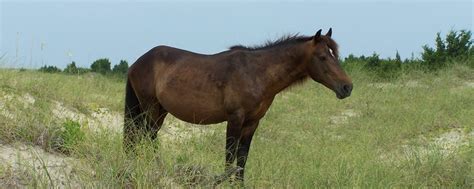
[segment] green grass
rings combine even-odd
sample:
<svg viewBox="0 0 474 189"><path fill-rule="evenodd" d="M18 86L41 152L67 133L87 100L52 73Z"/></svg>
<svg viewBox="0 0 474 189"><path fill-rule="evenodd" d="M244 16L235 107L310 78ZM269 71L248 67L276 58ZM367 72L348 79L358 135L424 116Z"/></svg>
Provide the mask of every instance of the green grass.
<svg viewBox="0 0 474 189"><path fill-rule="evenodd" d="M472 170L474 113L474 69L456 65L433 73L405 72L396 79L380 81L369 73L352 68L350 74L355 85L352 97L339 101L331 91L312 81L290 89L277 96L272 106L258 128L252 144L246 170L246 187L273 188L356 187L360 188L405 187L429 187L472 188L474 175ZM144 142L140 147L135 158L127 157L122 150L122 137L120 133L107 130L96 132L84 129L84 136L70 150L69 156L75 158L81 165L76 173L83 187L129 187L146 188L184 186L194 183L202 187L208 186L214 176L223 172L224 156L225 124L210 126L215 132L195 136L185 140L172 141L161 138L156 142ZM26 93L30 94L37 100L34 104L26 107L16 101L5 101L4 107L16 116L13 120L0 113L0 141L4 143L20 142L39 145L53 152L52 144L61 136L59 132L65 121L50 115L55 101L63 102L65 106L77 110L90 117L95 108L106 107L113 111L123 112L124 82L93 74L75 76L3 69L0 73L0 89L3 93L21 96ZM460 131L465 143L446 155L433 141L442 134L451 131ZM49 181L46 177L27 184L43 187L48 186ZM177 121L169 116L163 127L169 127ZM0 167L0 177L9 174ZM230 187L231 183L223 183L223 187Z"/></svg>

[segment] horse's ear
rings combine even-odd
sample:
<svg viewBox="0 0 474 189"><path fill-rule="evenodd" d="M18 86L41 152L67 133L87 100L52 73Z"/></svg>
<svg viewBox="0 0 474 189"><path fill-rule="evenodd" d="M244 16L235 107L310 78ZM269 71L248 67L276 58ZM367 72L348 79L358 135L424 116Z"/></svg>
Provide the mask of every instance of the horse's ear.
<svg viewBox="0 0 474 189"><path fill-rule="evenodd" d="M332 28L330 28L328 32L327 31L326 36L331 37L332 33Z"/></svg>
<svg viewBox="0 0 474 189"><path fill-rule="evenodd" d="M322 29L321 29L319 30L318 30L314 37L315 38L317 38L321 36Z"/></svg>

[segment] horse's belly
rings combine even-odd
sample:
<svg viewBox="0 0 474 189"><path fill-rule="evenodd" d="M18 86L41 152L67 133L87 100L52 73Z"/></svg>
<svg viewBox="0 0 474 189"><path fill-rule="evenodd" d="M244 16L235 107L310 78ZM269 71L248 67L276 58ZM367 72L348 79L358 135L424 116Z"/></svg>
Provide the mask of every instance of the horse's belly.
<svg viewBox="0 0 474 189"><path fill-rule="evenodd" d="M170 114L171 114L177 118L186 122L192 123L195 124L202 124L200 125L213 124L220 123L226 120L224 116L218 116L200 115L192 113L192 115L188 114L183 114L180 112L170 112Z"/></svg>
<svg viewBox="0 0 474 189"><path fill-rule="evenodd" d="M199 124L212 124L221 122L226 121L226 117L224 109L220 106L216 99L204 98L193 98L192 95L184 96L162 95L159 99L160 103L168 112L174 116L179 119L190 123Z"/></svg>

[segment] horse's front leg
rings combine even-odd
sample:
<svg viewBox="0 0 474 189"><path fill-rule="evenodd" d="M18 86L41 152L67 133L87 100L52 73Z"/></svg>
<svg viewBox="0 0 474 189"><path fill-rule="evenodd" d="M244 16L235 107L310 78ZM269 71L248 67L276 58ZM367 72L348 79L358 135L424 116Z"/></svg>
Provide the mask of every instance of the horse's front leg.
<svg viewBox="0 0 474 189"><path fill-rule="evenodd" d="M258 126L259 122L259 120L255 120L257 121L246 121L243 125L242 129L239 143L237 153L237 165L240 169L238 170L235 178L243 183L244 177L244 169L247 159L252 139L255 132Z"/></svg>
<svg viewBox="0 0 474 189"><path fill-rule="evenodd" d="M234 162L236 158L237 152L237 148L239 141L242 129L242 125L244 121L244 115L242 112L238 111L238 112L230 114L228 118L227 125L226 137L225 154L226 154L225 159L225 170L224 174L220 176L221 177L217 179L216 184L218 184L229 178L235 171L236 170L232 165Z"/></svg>
<svg viewBox="0 0 474 189"><path fill-rule="evenodd" d="M225 171L229 171L232 167L233 162L235 161L237 149L242 129L242 125L244 121L244 115L241 113L236 113L234 114L229 116L229 119L227 124L226 139L226 147L225 145L226 150Z"/></svg>

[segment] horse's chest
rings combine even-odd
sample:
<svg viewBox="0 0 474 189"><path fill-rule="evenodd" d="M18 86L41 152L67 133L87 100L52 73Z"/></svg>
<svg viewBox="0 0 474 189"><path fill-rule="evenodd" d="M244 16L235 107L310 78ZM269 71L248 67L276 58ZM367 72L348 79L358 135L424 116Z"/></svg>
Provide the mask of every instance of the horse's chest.
<svg viewBox="0 0 474 189"><path fill-rule="evenodd" d="M273 97L269 98L264 99L258 103L258 104L255 108L251 110L251 115L247 115L253 119L258 119L256 120L263 118L266 113L272 103L273 99Z"/></svg>

